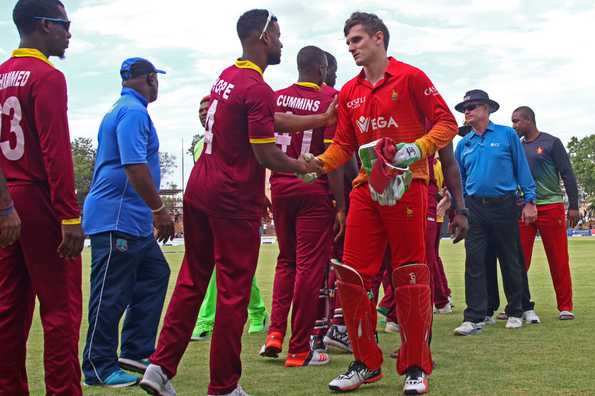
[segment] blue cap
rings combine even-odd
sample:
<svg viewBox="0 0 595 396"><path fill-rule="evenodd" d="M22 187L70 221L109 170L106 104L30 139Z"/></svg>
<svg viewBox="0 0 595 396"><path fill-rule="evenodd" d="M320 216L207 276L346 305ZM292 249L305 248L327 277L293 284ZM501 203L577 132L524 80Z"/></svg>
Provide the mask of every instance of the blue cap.
<svg viewBox="0 0 595 396"><path fill-rule="evenodd" d="M134 57L125 60L121 65L120 74L123 80L126 80L151 73L157 73L166 74L166 72L162 70L156 69L154 65L146 59L138 57Z"/></svg>

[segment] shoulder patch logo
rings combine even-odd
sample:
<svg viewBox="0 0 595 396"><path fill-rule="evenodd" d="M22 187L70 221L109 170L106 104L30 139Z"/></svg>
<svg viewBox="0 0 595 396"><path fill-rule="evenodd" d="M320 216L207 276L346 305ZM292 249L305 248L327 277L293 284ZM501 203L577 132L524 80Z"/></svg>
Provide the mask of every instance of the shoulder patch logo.
<svg viewBox="0 0 595 396"><path fill-rule="evenodd" d="M539 155L543 154L544 150L544 148L540 146L539 145L536 149L536 153Z"/></svg>

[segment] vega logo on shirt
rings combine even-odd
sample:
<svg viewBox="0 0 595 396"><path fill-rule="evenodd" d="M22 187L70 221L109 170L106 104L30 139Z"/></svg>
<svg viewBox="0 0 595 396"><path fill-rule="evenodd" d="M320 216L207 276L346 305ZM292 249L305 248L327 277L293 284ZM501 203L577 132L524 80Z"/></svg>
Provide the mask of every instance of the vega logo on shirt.
<svg viewBox="0 0 595 396"><path fill-rule="evenodd" d="M391 127L398 128L398 124L392 116L387 119L382 116L374 118L369 118L362 115L355 121L361 133L365 133L369 131L370 127L372 131L380 129L391 128Z"/></svg>

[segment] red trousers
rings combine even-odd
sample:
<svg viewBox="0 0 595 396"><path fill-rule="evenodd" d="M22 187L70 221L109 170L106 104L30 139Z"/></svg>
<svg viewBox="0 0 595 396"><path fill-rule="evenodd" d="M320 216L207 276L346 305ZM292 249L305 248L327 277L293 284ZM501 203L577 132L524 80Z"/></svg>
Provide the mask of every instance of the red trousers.
<svg viewBox="0 0 595 396"><path fill-rule="evenodd" d="M368 186L364 185L354 189L350 195L350 209L347 219L343 261L358 271L364 280L365 288L369 290L373 285L373 280L380 271L387 246L390 250L393 269L402 265L412 263L425 263L425 235L427 200L428 195L426 183L415 179L407 192L394 206L381 206L371 198ZM377 318L375 301L369 301L372 305L370 322L375 330ZM378 347L374 354L383 354ZM376 361L382 361L382 357L378 355ZM378 367L368 367L373 370Z"/></svg>
<svg viewBox="0 0 595 396"><path fill-rule="evenodd" d="M573 311L572 292L572 284L569 263L565 208L563 203L537 205L538 215L536 222L528 225L520 222L520 233L521 247L523 251L526 272L530 268L533 246L537 231L539 231L545 250L556 295L558 310Z"/></svg>
<svg viewBox="0 0 595 396"><path fill-rule="evenodd" d="M288 353L301 353L309 350L309 338L319 314L319 294L323 281L325 268L329 263L331 253L334 213L329 196L283 197L272 196L273 215L279 246L279 253L275 273L272 302L271 323L269 331L278 331L285 335L289 310L292 305L292 333L288 349Z"/></svg>
<svg viewBox="0 0 595 396"><path fill-rule="evenodd" d="M61 228L50 204L49 193L46 186L29 184L9 186L10 192L22 222L21 238L12 246L0 250L0 396L20 396L29 394L26 369L26 345L34 311L36 296L40 304L39 308L44 336L44 360L46 395L82 395L80 366L78 356L79 333L82 316L81 259L65 260L58 256L57 249L61 241Z"/></svg>
<svg viewBox="0 0 595 396"><path fill-rule="evenodd" d="M433 302L437 308L442 308L449 302L448 298L450 294L442 262L439 255L440 227L443 224L429 219L428 218L426 228L426 256L428 267L429 265Z"/></svg>
<svg viewBox="0 0 595 396"><path fill-rule="evenodd" d="M174 377L179 363L189 342L213 269L216 269L217 292L216 318L212 335L210 359L210 382L207 393L218 395L232 392L237 386L242 370L240 357L241 349L241 338L246 319L252 281L257 264L260 244L260 219L246 220L214 217L208 215L190 199L184 198L184 226L185 254L174 291L169 304L156 350L150 358L151 362L160 366L170 378Z"/></svg>

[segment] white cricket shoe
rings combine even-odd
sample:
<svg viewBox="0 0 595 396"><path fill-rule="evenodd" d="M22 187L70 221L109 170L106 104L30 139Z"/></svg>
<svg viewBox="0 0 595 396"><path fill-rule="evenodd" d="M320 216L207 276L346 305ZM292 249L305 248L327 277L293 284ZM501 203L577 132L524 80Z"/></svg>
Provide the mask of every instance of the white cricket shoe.
<svg viewBox="0 0 595 396"><path fill-rule="evenodd" d="M523 322L522 318L517 317L509 316L507 322L505 326L505 328L510 329L517 329L522 327L523 323Z"/></svg>
<svg viewBox="0 0 595 396"><path fill-rule="evenodd" d="M239 384L232 392L222 395L218 395L221 396L250 396L248 393L247 394ZM207 396L216 396L210 394Z"/></svg>
<svg viewBox="0 0 595 396"><path fill-rule="evenodd" d="M460 336L466 336L473 335L477 334L483 330L483 322L479 323L475 323L467 321L465 321L459 326L454 330L454 334Z"/></svg>
<svg viewBox="0 0 595 396"><path fill-rule="evenodd" d="M541 322L539 317L534 310L528 310L523 312L523 319L525 323L532 324L540 324Z"/></svg>
<svg viewBox="0 0 595 396"><path fill-rule="evenodd" d="M141 388L151 395L162 396L176 396L176 392L169 379L163 371L161 367L153 364L149 364L139 384Z"/></svg>
<svg viewBox="0 0 595 396"><path fill-rule="evenodd" d="M352 349L347 330L345 326L332 325L326 334L323 339L325 345L332 347L351 353Z"/></svg>
<svg viewBox="0 0 595 396"><path fill-rule="evenodd" d="M338 376L328 384L330 390L343 392L355 390L363 384L369 384L380 380L383 376L380 368L376 370L370 370L361 362L357 361L353 361L346 372Z"/></svg>
<svg viewBox="0 0 595 396"><path fill-rule="evenodd" d="M571 320L575 319L575 315L570 311L561 311L559 315L559 319L562 320Z"/></svg>
<svg viewBox="0 0 595 396"><path fill-rule="evenodd" d="M442 308L438 308L436 309L436 313L441 314L448 314L453 312L452 305L450 302L447 302Z"/></svg>
<svg viewBox="0 0 595 396"><path fill-rule="evenodd" d="M417 368L412 368L407 371L403 388L403 393L406 395L411 395L424 394L429 391L429 384L427 375L423 371L416 367Z"/></svg>

